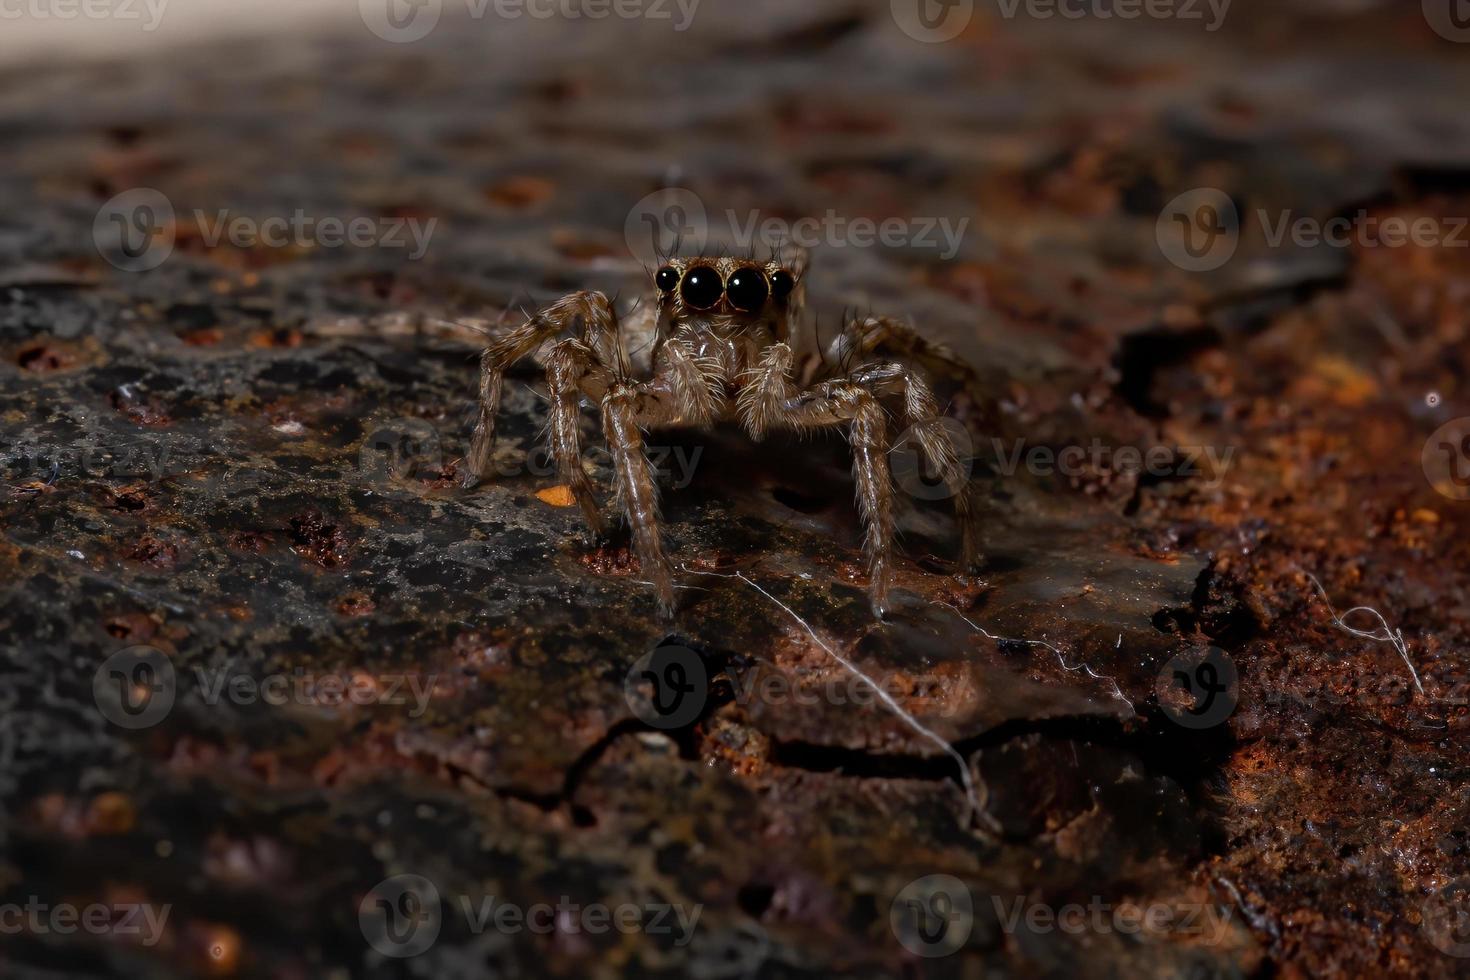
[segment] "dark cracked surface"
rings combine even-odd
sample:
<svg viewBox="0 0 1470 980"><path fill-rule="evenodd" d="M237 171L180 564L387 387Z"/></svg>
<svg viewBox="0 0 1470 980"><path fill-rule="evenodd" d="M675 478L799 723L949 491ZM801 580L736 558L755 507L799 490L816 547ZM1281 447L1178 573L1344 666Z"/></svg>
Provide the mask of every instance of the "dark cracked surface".
<svg viewBox="0 0 1470 980"><path fill-rule="evenodd" d="M1453 976L1464 961L1442 916L1470 864L1466 835L1466 504L1430 486L1420 454L1431 432L1470 410L1466 376L1467 253L1448 245L1291 248L1248 219L1234 257L1213 272L1187 273L1162 255L1154 229L1166 202L1194 187L1221 187L1246 215L1426 219L1451 228L1470 206L1470 49L1434 35L1415 4L1237 3L1219 33L1191 24L976 19L953 43L920 45L897 30L885 4L708 4L687 34L650 22L458 24L416 44L387 45L365 33L204 49L146 63L9 68L0 87L0 701L1 903L168 909L159 931L8 929L0 961L14 975L553 976ZM855 246L817 250L812 297L828 323L850 308L909 316L976 366L975 379L943 378L949 405L974 435L987 564L974 580L950 576L956 536L946 503L906 496L897 611L882 624L869 613L842 440L749 444L738 432L666 433L665 513L683 587L677 623L661 623L621 539L594 543L536 455L546 415L532 364L509 382L497 480L471 493L458 488L474 383L475 330L576 288L635 294L644 276L622 236L629 209L671 177L723 214L971 217L959 254ZM210 221L218 213L438 219L427 251L211 245ZM173 205L172 254L146 274L118 270L92 244L97 210L114 195L146 186ZM667 640L685 647L706 673L689 725L650 725L624 691L628 671ZM953 875L973 901L957 951L930 959L899 941L912 881ZM1172 658L1214 646L1235 664L1239 706L1221 723L1180 725ZM360 920L406 874L434 883L438 939L413 958ZM594 932L559 913L541 930L476 925L489 901L638 907L642 928ZM1130 472L1117 454L1059 476L1008 465L1013 450L1167 447L1163 476ZM994 834L968 820L956 761L852 678L844 657L972 766ZM1401 629L1420 687L1394 647L1336 629L1310 575L1341 610L1364 603ZM123 714L107 666L150 664L165 718ZM1073 904L1108 910L1076 929L1025 916ZM1118 910L1172 914L1140 932L1116 927ZM663 904L692 919L685 928L649 921Z"/></svg>

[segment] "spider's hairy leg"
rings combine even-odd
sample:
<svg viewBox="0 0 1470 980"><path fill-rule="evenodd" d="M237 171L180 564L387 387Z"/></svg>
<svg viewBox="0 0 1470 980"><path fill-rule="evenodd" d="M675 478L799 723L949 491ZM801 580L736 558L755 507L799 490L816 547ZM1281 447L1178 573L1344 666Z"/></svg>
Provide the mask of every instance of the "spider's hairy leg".
<svg viewBox="0 0 1470 980"><path fill-rule="evenodd" d="M864 548L868 563L870 596L875 612L880 618L886 613L894 531L892 482L888 464L887 418L876 396L856 380L846 379L825 382L800 392L791 380L793 353L787 344L779 343L766 347L738 397L739 417L753 439L761 439L770 429L778 427L800 431L848 424L859 509L865 526Z"/></svg>
<svg viewBox="0 0 1470 980"><path fill-rule="evenodd" d="M671 568L663 551L659 521L657 489L638 425L642 396L636 386L619 382L609 389L602 402L603 427L609 450L613 458L618 501L628 520L642 571L653 585L660 612L666 618L672 618L675 610Z"/></svg>
<svg viewBox="0 0 1470 980"><path fill-rule="evenodd" d="M789 409L788 423L800 428L849 422L849 441L853 457L853 468L858 506L865 528L864 550L868 565L870 598L875 615L882 618L886 615L894 534L893 491L887 456L889 447L886 416L880 403L871 393L855 383L840 381L819 385L815 391L801 395Z"/></svg>
<svg viewBox="0 0 1470 980"><path fill-rule="evenodd" d="M550 428L550 448L561 482L570 487L589 526L595 535L602 535L603 525L592 483L582 465L579 425L583 381L590 375L607 376L599 379L610 384L610 374L598 365L591 349L580 340L570 339L557 343L547 358L547 375L551 399Z"/></svg>
<svg viewBox="0 0 1470 980"><path fill-rule="evenodd" d="M887 457L888 447L886 418L878 401L859 388L843 392L852 406L853 413L850 431L850 439L859 506L866 528L864 545L869 567L870 596L875 614L881 619L886 613L894 527L893 510L893 492Z"/></svg>
<svg viewBox="0 0 1470 980"><path fill-rule="evenodd" d="M495 437L496 423L502 394L504 373L516 362L579 321L583 324L583 339L597 350L605 345L609 336L616 340L616 315L607 297L599 292L578 292L567 296L534 315L523 324L493 341L482 353L480 364L479 409L462 483L467 489L475 486L484 475Z"/></svg>
<svg viewBox="0 0 1470 980"><path fill-rule="evenodd" d="M955 512L962 534L961 571L970 571L980 559L978 516L967 468L962 464L952 431L945 427L938 403L927 383L913 370L902 364L892 362L862 366L848 377L876 394L895 394L903 397L905 423L924 456L954 499Z"/></svg>
<svg viewBox="0 0 1470 980"><path fill-rule="evenodd" d="M885 411L875 395L854 380L842 379L821 383L798 393L788 379L791 352L779 343L768 349L751 383L741 393L741 416L754 436L774 426L799 431L847 425L852 456L858 506L865 527L864 548L869 574L869 591L874 613L882 619L887 610L894 530L892 481L887 458L889 444Z"/></svg>
<svg viewBox="0 0 1470 980"><path fill-rule="evenodd" d="M831 364L846 365L860 362L875 354L882 357L900 357L923 364L927 369L947 375L953 373L965 376L972 375L972 369L946 346L923 337L911 325L889 317L869 316L854 320L830 343L826 356Z"/></svg>

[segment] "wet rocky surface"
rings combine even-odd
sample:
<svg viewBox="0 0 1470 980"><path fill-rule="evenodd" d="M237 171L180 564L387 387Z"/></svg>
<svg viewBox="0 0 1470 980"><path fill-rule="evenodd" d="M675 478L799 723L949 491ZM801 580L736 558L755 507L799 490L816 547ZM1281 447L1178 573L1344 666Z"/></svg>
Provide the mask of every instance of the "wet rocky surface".
<svg viewBox="0 0 1470 980"><path fill-rule="evenodd" d="M1428 218L1450 228L1470 207L1470 50L1434 35L1414 5L1237 4L1218 33L1185 23L1012 21L982 13L950 44L922 45L897 30L885 4L709 5L686 33L655 22L476 21L398 46L359 32L211 48L147 62L10 68L0 89L0 424L0 792L5 797L0 902L169 908L157 936L23 929L0 948L6 972L144 976L1451 975L1463 961L1434 912L1470 868L1465 832L1465 503L1434 490L1420 456L1432 432L1465 413L1467 253L1448 246L1288 248L1247 219L1233 259L1208 272L1182 270L1155 236L1161 210L1191 187L1222 188L1246 214ZM654 433L682 608L662 622L622 537L594 540L540 454L546 405L531 363L508 382L497 478L469 492L457 480L471 419L479 334L571 289L602 288L630 303L646 280L623 232L631 208L670 183L724 214L971 217L957 256L917 248L817 248L810 293L822 323L859 309L908 317L974 366L939 382L972 439L987 558L978 575L957 579L951 509L922 484L905 484L897 608L883 623L870 614L842 438L751 444L736 431ZM238 246L212 237L218 213L437 221L427 249ZM168 257L146 272L93 241L100 208L144 187L171 205ZM406 874L434 884L437 939L410 958L364 922ZM639 906L641 928L593 933L561 913L543 930L478 927L473 911L498 903ZM697 679L679 724L649 714L627 678L661 648ZM1192 718L1172 682L1212 646L1235 668L1224 717ZM952 876L972 901L952 950L905 931L910 900L936 913L932 875ZM1404 652L1335 625L1314 578L1338 610L1369 605L1404 637ZM1106 906L1102 926L1016 925L1013 912ZM167 691L159 718L122 714L117 678ZM1013 453L1104 446L1064 475ZM1138 932L1117 929L1116 910L1167 910L1174 918ZM1121 448L1167 450L1158 475L1122 466ZM686 930L645 921L660 906L699 916Z"/></svg>

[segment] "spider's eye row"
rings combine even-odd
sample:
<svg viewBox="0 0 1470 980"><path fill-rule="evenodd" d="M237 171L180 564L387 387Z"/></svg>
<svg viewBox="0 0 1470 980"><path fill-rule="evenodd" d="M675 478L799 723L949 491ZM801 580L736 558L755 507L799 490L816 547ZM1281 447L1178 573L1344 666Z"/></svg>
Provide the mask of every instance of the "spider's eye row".
<svg viewBox="0 0 1470 980"><path fill-rule="evenodd" d="M724 292L724 286L717 271L707 266L697 266L688 270L684 275L681 288L681 295L685 303L692 308L699 310L707 310L718 304Z"/></svg>
<svg viewBox="0 0 1470 980"><path fill-rule="evenodd" d="M726 286L726 293L732 307L739 311L749 313L758 311L764 305L769 294L769 289L765 276L760 270L752 268L741 268L732 274Z"/></svg>
<svg viewBox="0 0 1470 980"><path fill-rule="evenodd" d="M777 300L783 300L793 292L795 285L795 280L791 273L782 268L771 274L771 287L772 293Z"/></svg>
<svg viewBox="0 0 1470 980"><path fill-rule="evenodd" d="M657 271L655 279L657 287L662 291L666 293L672 292L679 283L679 276L677 270L670 266L666 266Z"/></svg>

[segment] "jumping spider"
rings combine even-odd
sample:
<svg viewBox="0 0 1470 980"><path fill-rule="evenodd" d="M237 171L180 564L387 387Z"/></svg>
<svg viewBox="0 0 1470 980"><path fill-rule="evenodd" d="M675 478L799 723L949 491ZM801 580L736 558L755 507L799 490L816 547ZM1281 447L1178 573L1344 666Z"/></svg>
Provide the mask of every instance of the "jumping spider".
<svg viewBox="0 0 1470 980"><path fill-rule="evenodd" d="M641 435L644 427L704 427L734 419L757 441L776 428L799 431L846 425L852 452L858 504L865 527L865 551L873 611L881 618L887 609L894 532L893 495L889 467L889 417L882 400L893 398L910 433L954 499L962 533L962 571L978 559L978 536L968 480L931 390L914 368L897 360L875 359L875 352L912 360L921 352L944 354L904 325L878 316L855 320L834 340L825 357L793 327L802 323L804 256L787 262L705 257L669 260L653 274L655 293L621 324L613 304L600 292L577 292L564 297L497 339L482 353L478 414L463 484L472 488L485 474L494 440L504 374L519 359L536 352L545 369L550 391L550 448L562 482L568 485L594 533L603 529L593 485L583 468L578 423L583 396L600 405L602 426L614 465L617 505L625 513L643 573L652 583L662 615L672 616L675 604L671 568L661 540L657 491ZM634 341L631 358L624 340Z"/></svg>

